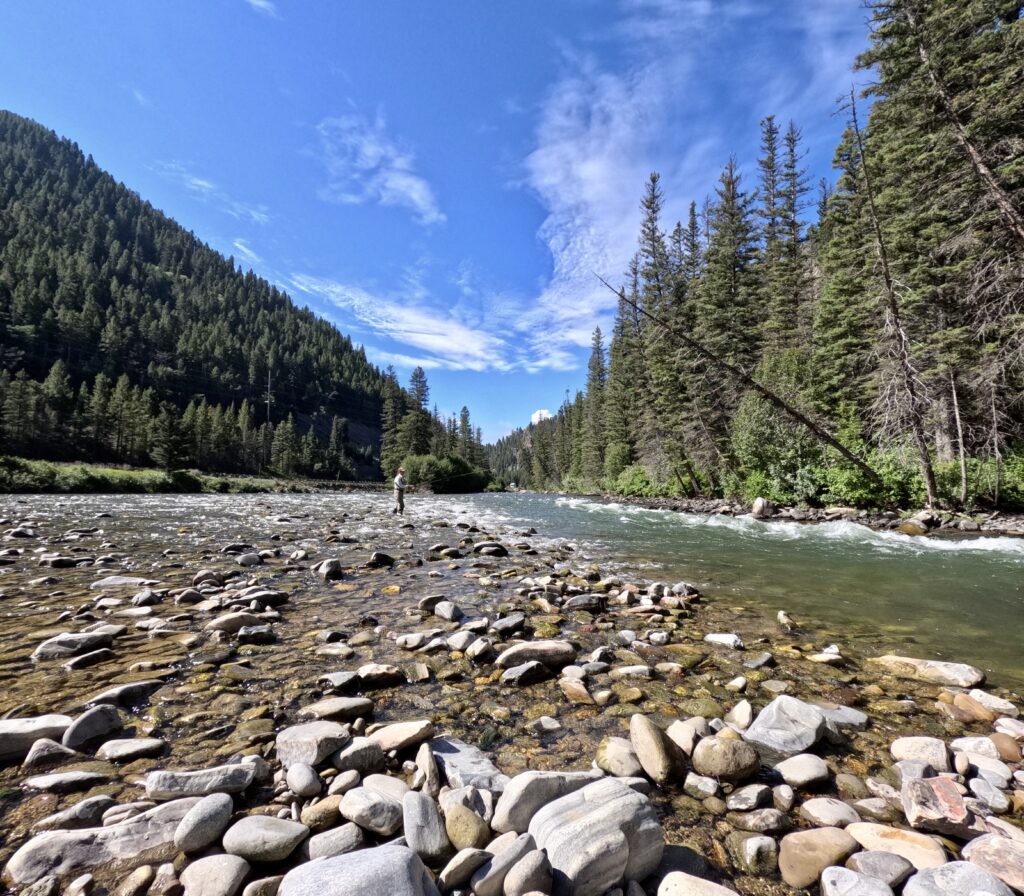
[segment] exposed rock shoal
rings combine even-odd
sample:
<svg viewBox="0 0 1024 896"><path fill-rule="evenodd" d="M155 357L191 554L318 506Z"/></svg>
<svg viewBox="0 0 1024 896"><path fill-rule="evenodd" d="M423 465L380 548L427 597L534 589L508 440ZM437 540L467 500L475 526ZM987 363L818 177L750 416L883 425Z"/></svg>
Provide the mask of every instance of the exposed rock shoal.
<svg viewBox="0 0 1024 896"><path fill-rule="evenodd" d="M691 583L650 582L609 569L566 542L506 526L483 527L460 515L438 520L412 511L399 523L374 496L347 501L333 518L281 511L261 498L231 530L196 519L120 517L115 508L94 528L61 507L8 521L32 532L36 553L11 539L0 583L6 626L0 634L0 669L11 683L0 709L0 856L5 884L34 896L100 887L119 896L305 896L559 893L574 896L744 893L753 896L955 893L957 887L1024 894L1024 791L1022 699L963 663L873 652L835 632L800 631L703 597Z"/></svg>

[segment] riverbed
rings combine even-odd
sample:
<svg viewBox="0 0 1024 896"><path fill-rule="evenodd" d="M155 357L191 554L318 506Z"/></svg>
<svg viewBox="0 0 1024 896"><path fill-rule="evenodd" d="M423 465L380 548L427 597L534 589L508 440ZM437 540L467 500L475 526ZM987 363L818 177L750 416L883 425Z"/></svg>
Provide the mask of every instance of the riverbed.
<svg viewBox="0 0 1024 896"><path fill-rule="evenodd" d="M783 609L809 634L833 633L868 654L899 652L978 665L1000 684L1024 686L1024 652L1007 631L1024 621L1024 539L1004 536L947 535L919 537L874 530L850 521L808 524L786 521L763 521L744 516L688 514L546 494L486 494L466 496L410 495L407 519L422 523L442 517L493 527L535 528L541 538L577 546L582 557L612 572L654 579L691 581L714 599L762 611L770 622ZM259 537L276 516L295 518L296 525L282 528L288 538L320 547L315 527L331 517L386 507L390 499L384 494L321 493L310 495L199 495L27 497L0 498L0 517L42 514L58 529L82 525L104 511L117 511L102 527L107 539L130 551L157 554L164 549L217 544L217 540ZM367 525L363 534L372 536L377 527ZM306 533L300 521L310 520Z"/></svg>
<svg viewBox="0 0 1024 896"><path fill-rule="evenodd" d="M745 690L758 708L779 692L820 700L854 726L833 757L837 770L859 775L884 772L891 763L889 743L896 734L974 734L979 717L949 703L963 695L891 674L869 661L883 652L977 663L1002 701L1024 682L1016 632L1021 615L1024 542L1009 539L915 540L846 523L807 525L681 514L545 495L409 496L405 517L391 516L387 493L310 495L34 496L0 499L0 595L0 715L32 718L111 701L124 709L125 738L155 740L157 752L128 761L78 754L57 758L71 774L88 776L86 793L142 813L140 784L155 768L204 769L248 755L275 761L275 738L351 684L367 695L374 725L418 719L487 753L502 772L586 770L604 739L628 733L630 717L643 713L663 727L680 718L721 718ZM701 801L673 787L654 795L669 844L689 846L705 856L722 879L744 883L742 893L789 893L776 882L739 867L720 845L733 828L720 819L725 803ZM541 675L540 681L509 681L490 655L477 659L466 645L483 632L499 649L524 637L592 658L587 685ZM0 864L28 840L32 826L80 797L27 782L33 771L10 764L0 772ZM104 631L110 648L83 666L38 654L54 635ZM242 809L273 812L287 796L264 788L245 795ZM218 627L246 609L265 639ZM387 682L361 679L379 672L374 663L393 669ZM781 608L794 618L789 628L774 621ZM440 614L442 596L460 615ZM336 576L317 567L322 560L336 565Z"/></svg>

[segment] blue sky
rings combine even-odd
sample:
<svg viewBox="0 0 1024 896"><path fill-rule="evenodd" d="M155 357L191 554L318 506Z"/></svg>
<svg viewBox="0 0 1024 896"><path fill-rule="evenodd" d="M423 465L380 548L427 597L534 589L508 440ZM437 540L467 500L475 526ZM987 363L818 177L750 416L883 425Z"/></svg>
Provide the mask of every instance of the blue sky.
<svg viewBox="0 0 1024 896"><path fill-rule="evenodd" d="M769 113L802 127L812 176L827 175L841 127L834 101L852 82L851 62L866 43L865 13L859 0L520 0L503 3L474 0L177 0L173 3L6 0L0 8L0 104L74 140L104 168L222 252L282 287L364 345L375 364L394 364L403 383L416 363L426 368L434 400L444 414L467 404L488 441L496 439L582 386L592 330L609 327L615 299L593 275L618 283L635 248L643 183L653 169L663 175L667 228L710 192L729 153L735 153L752 188L760 118Z"/></svg>

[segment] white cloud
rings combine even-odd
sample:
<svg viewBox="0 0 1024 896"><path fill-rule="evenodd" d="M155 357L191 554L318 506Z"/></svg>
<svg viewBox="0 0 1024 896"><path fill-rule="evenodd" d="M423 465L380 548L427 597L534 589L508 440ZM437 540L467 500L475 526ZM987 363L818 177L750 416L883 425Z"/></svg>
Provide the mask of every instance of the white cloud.
<svg viewBox="0 0 1024 896"><path fill-rule="evenodd" d="M132 95L135 100L140 107L147 108L151 107L152 103L148 97L138 88L133 86L134 87L129 88Z"/></svg>
<svg viewBox="0 0 1024 896"><path fill-rule="evenodd" d="M372 121L358 112L322 120L316 129L320 139L318 158L326 168L327 182L317 193L322 200L344 204L362 204L368 202L407 209L423 225L439 224L446 220L429 182L415 171L415 157L411 150L396 143L388 134L383 116L379 113Z"/></svg>
<svg viewBox="0 0 1024 896"><path fill-rule="evenodd" d="M154 167L157 172L180 185L194 198L211 205L236 219L264 225L271 221L271 214L265 205L242 202L233 198L209 179L199 176L190 171L179 161L157 163Z"/></svg>
<svg viewBox="0 0 1024 896"><path fill-rule="evenodd" d="M536 424L543 420L550 419L552 415L548 409L538 409L531 414L531 423Z"/></svg>
<svg viewBox="0 0 1024 896"><path fill-rule="evenodd" d="M262 257L255 252L243 238L236 238L232 244L239 254L251 265L261 264L263 260Z"/></svg>
<svg viewBox="0 0 1024 896"><path fill-rule="evenodd" d="M251 9L272 18L278 18L278 12L275 3L270 0L245 0Z"/></svg>
<svg viewBox="0 0 1024 896"><path fill-rule="evenodd" d="M484 329L468 326L444 311L417 304L408 295L396 294L391 296L374 294L361 288L326 279L293 273L289 284L309 295L316 296L353 316L355 321L345 321L346 325L357 324L379 336L384 336L424 353L418 357L407 354L390 355L392 359L401 359L400 364L414 361L421 366L428 367L478 371L490 370L507 371L513 369L512 351L504 339Z"/></svg>
<svg viewBox="0 0 1024 896"><path fill-rule="evenodd" d="M755 144L758 119L773 112L782 120L807 116L826 121L830 103L848 79L851 59L864 42L864 31L844 0L805 5L792 0L770 10L771 26L794 32L784 44L765 26L765 5L737 0L726 5L706 0L621 0L622 18L611 31L626 61L613 70L573 48L563 48L565 73L551 88L540 108L532 151L524 158L522 182L547 212L537 235L551 253L552 273L520 320L522 329L531 334L534 363L524 365L526 370L577 366L578 349L588 346L595 325L606 331L617 300L595 274L618 286L637 247L642 193L650 171L659 170L666 202L661 225L667 230L684 217L691 199L700 202L712 189L729 154L737 150L731 118L742 112L750 144ZM730 84L743 83L742 95L733 90L739 110L708 107L711 88L703 86L709 71L721 68L719 91L731 92ZM718 33L755 46L728 59L706 58L711 36ZM771 47L797 47L796 58L782 60ZM748 189L753 187L753 158L745 163ZM609 40L608 34L590 36L593 41Z"/></svg>

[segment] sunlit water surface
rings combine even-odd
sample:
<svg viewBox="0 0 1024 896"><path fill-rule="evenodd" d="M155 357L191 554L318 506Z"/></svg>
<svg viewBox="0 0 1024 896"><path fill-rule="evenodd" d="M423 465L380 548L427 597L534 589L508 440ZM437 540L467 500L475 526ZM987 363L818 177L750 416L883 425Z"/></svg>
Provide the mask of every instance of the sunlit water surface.
<svg viewBox="0 0 1024 896"><path fill-rule="evenodd" d="M666 581L689 580L719 602L763 609L770 620L782 608L814 632L856 640L863 652L897 651L976 664L1006 684L1024 684L1024 653L1020 634L1024 616L1024 539L1001 537L914 538L891 532L877 532L851 522L815 524L758 521L748 517L707 516L646 509L579 498L531 494L492 494L467 496L409 495L407 518L419 523L440 517L455 521L462 519L492 529L535 527L540 537L570 542L583 557L607 570ZM113 511L115 519L102 521L112 536L121 528L131 531L137 544L154 548L204 540L214 532L242 534L252 524L283 514L312 520L389 503L387 493L314 495L200 496L36 496L0 499L0 514L38 513L88 526L99 510Z"/></svg>

